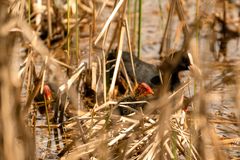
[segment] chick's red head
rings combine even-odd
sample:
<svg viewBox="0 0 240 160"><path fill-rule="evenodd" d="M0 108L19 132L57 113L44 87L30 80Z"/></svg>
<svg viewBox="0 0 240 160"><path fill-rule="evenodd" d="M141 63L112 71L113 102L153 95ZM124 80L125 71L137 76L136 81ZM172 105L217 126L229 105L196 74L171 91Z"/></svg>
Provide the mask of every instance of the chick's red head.
<svg viewBox="0 0 240 160"><path fill-rule="evenodd" d="M153 95L154 93L152 89L148 84L144 83L140 83L140 85L139 83L135 91L135 95L138 96L144 96Z"/></svg>
<svg viewBox="0 0 240 160"><path fill-rule="evenodd" d="M51 100L52 98L52 92L50 88L47 84L45 84L43 90L44 95L46 99L47 100Z"/></svg>

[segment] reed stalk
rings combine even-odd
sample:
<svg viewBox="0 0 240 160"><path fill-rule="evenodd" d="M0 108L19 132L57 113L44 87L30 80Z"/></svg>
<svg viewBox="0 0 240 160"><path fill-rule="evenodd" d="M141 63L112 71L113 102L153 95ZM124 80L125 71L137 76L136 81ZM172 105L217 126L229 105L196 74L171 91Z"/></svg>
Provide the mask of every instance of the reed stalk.
<svg viewBox="0 0 240 160"><path fill-rule="evenodd" d="M139 15L138 20L138 58L140 58L141 54L141 45L142 41L141 43L142 39L142 34L141 36L142 32L142 0L139 0L139 7L138 5L139 9L139 13L138 11Z"/></svg>

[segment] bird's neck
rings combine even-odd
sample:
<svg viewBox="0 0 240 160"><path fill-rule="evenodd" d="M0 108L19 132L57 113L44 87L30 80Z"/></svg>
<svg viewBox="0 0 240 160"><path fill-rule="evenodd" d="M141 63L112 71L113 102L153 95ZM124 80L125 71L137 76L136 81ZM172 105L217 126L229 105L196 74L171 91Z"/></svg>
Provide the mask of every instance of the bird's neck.
<svg viewBox="0 0 240 160"><path fill-rule="evenodd" d="M172 91L178 87L180 83L179 75L177 74L180 72L173 72L172 76L171 74L170 85L170 90Z"/></svg>

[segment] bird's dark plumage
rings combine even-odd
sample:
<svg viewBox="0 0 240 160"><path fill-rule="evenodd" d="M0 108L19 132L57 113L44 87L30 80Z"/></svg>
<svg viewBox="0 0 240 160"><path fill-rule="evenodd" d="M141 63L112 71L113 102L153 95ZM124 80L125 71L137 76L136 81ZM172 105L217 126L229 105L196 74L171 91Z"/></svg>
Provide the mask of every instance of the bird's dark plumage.
<svg viewBox="0 0 240 160"><path fill-rule="evenodd" d="M141 60L134 55L133 56L134 65L136 74L136 79L139 84L144 83L145 83L150 86L153 90L158 92L156 96L163 91L173 91L179 86L180 82L179 76L178 75L180 71L188 70L191 64L189 56L187 53L180 52L176 52L166 57L165 57L161 63L157 66L145 62ZM134 76L131 62L131 58L130 53L126 52L122 52L122 59L124 63L127 72L130 79L134 80ZM144 104L132 104L131 103L130 108L121 107L121 106L118 107L121 115L127 115L134 112L130 109L137 109L142 108L146 105ZM116 52L111 52L113 53L109 53L108 60L109 61L111 61L111 65L107 65L107 69L110 69L111 73L110 72L109 77L112 77L113 72L113 68L111 71L111 66L115 64L114 58L115 60L117 56ZM142 95L140 99L136 94L124 98L123 100L120 100L120 102L126 102L126 101L130 102L140 100L146 100L147 98L143 96Z"/></svg>
<svg viewBox="0 0 240 160"><path fill-rule="evenodd" d="M159 72L156 66L153 65L145 62L141 60L135 56L133 54L133 58L135 67L136 75L136 79L138 83L144 82L148 84L151 87L155 87L155 86L160 84L159 73ZM126 52L123 52L122 57L124 64L126 68L127 72L131 79L133 79L133 71L130 57L130 53Z"/></svg>
<svg viewBox="0 0 240 160"><path fill-rule="evenodd" d="M151 87L145 83L139 83L134 89L134 90L133 94L126 97L123 97L119 102L119 104L118 109L121 115L126 115L130 114L134 112L134 110L139 110L139 108L143 108L144 107L146 103L134 103L135 102L138 101L143 101L147 96L151 95L155 94L154 93ZM120 104L124 102L134 102L133 103L129 104L123 106Z"/></svg>
<svg viewBox="0 0 240 160"><path fill-rule="evenodd" d="M180 84L180 80L177 74L181 71L188 70L190 65L191 65L189 57L187 53L177 52L175 52L169 56L164 59L159 66L156 66L152 64L147 63L141 60L134 55L133 56L134 66L135 64L136 78L137 82L140 83L144 82L148 84L151 88L155 88L160 86L163 84L168 84L169 86L169 90L172 91ZM122 57L124 63L128 74L133 81L134 77L130 56L130 53L126 52L123 52ZM116 52L113 52L109 54L109 59L112 59L116 57ZM168 80L168 82L164 81Z"/></svg>

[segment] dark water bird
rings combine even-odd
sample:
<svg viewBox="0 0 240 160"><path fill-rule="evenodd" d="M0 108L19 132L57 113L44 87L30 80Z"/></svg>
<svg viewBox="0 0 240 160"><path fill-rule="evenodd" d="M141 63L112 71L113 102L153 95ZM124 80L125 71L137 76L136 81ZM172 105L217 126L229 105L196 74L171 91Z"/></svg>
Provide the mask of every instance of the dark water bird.
<svg viewBox="0 0 240 160"><path fill-rule="evenodd" d="M94 107L96 103L96 93L91 87L91 86L86 83L84 83L83 86L81 95L82 99L82 102L84 106L85 107L89 109L95 108Z"/></svg>
<svg viewBox="0 0 240 160"><path fill-rule="evenodd" d="M143 82L149 85L153 89L162 85L166 85L168 89L168 90L172 91L178 87L180 83L180 80L178 74L182 71L189 70L189 66L191 65L189 54L181 52L175 52L164 59L159 66L147 63L141 60L134 55L133 56L134 65L136 74L136 79L138 83L142 83ZM129 76L132 80L134 80L134 76L131 62L130 53L126 52L123 52L122 57L126 70ZM112 59L116 57L116 52L111 52L109 55L109 59Z"/></svg>
<svg viewBox="0 0 240 160"><path fill-rule="evenodd" d="M65 92L61 94L58 94L59 90L59 88L55 83L51 82L48 82L44 84L43 93L40 93L40 89L39 91L37 95L36 95L34 99L35 103L39 104L38 107L37 107L40 114L45 114L48 110L48 113L53 113L53 117L52 115L51 120L53 123L58 123L56 122L62 123L64 119L65 116L66 118L65 111L65 105L68 101L70 105L72 101L67 99L67 95ZM45 106L45 105L45 100L47 104L47 106ZM47 110L46 109L47 107Z"/></svg>
<svg viewBox="0 0 240 160"><path fill-rule="evenodd" d="M43 93L40 92L40 88L38 92L38 93L34 98L35 104L36 102L38 107L37 107L40 114L42 114L46 113L45 101L46 101L47 107L47 111L49 112L53 112L53 111L57 106L58 99L57 92L58 88L55 84L51 83L45 83L43 89Z"/></svg>
<svg viewBox="0 0 240 160"><path fill-rule="evenodd" d="M192 58L191 54L180 51L173 53L167 57L163 61L159 66L159 71L161 74L162 84L166 84L170 90L170 91L174 91L180 84L179 72L189 70L192 65L193 65ZM154 79L153 77L152 81Z"/></svg>
<svg viewBox="0 0 240 160"><path fill-rule="evenodd" d="M72 87L68 90L68 93L64 92L66 91L61 92L59 88L61 88L54 81L45 83L43 89L43 93L40 93L40 89L41 79L37 78L37 76L35 76L35 88L39 87L38 88L37 94L34 98L35 104L37 104L38 111L42 114L46 113L45 100L47 103L47 108L48 112L53 112L54 110L54 115L52 119L53 122L59 122L59 123L63 122L64 117L68 118L72 116L77 115L76 113L78 112L76 109L77 103L76 105L77 100L73 98L75 98L78 91L78 87L77 83L74 83ZM92 109L96 103L96 92L92 89L91 88L91 74L89 70L85 71L83 75L86 79L82 84L80 91L81 101L81 102L87 110L88 109Z"/></svg>
<svg viewBox="0 0 240 160"><path fill-rule="evenodd" d="M122 99L119 100L118 111L119 111L121 115L128 115L134 112L134 110L139 110L139 108L143 108L146 103L132 103L131 102L141 101L145 100L146 98L147 97L154 94L154 93L151 87L145 83L140 83L134 88L134 92L130 95L122 98ZM130 103L130 104L124 105L120 105L123 104L125 103L123 102L130 102Z"/></svg>
<svg viewBox="0 0 240 160"><path fill-rule="evenodd" d="M134 55L133 56L134 65L136 74L136 80L140 87L145 88L141 85L145 83L146 88L152 88L150 89L157 93L152 97L156 97L162 90L172 92L177 88L180 84L179 72L183 71L188 70L191 65L192 61L191 59L191 55L183 52L175 52L168 56L164 58L158 66L151 64L145 62L141 60ZM130 55L131 54L127 52L122 52L122 59L124 63L128 75L133 82L134 80L134 75ZM120 100L120 104L123 102L130 102L148 99L149 95L154 95L149 92L145 92L145 94L141 94L140 98L136 92L136 91L131 95L123 98L123 100ZM125 107L119 107L120 115L126 115L132 113L131 108L134 110L144 106L147 104L135 104L133 105L129 105L128 104L129 108ZM108 58L109 61L114 61L111 63L115 63L114 59L116 59L116 52L110 52ZM120 75L121 77L121 72Z"/></svg>

